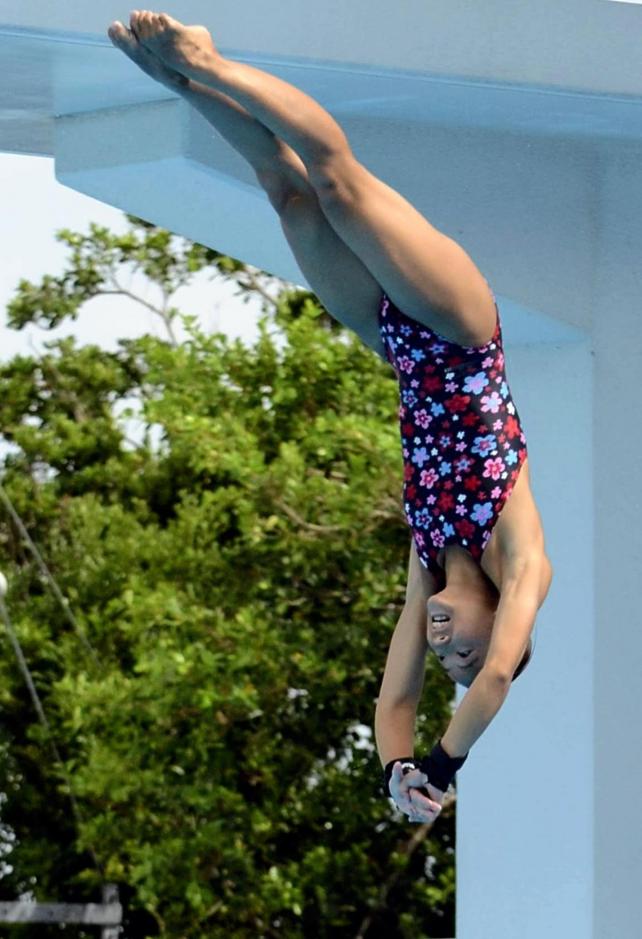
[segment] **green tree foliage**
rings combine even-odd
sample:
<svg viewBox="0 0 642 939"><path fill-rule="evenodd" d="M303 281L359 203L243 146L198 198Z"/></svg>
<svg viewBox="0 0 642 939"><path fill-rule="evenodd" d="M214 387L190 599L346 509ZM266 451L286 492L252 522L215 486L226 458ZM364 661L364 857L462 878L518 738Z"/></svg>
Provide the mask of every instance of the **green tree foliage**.
<svg viewBox="0 0 642 939"><path fill-rule="evenodd" d="M131 231L120 237L92 224L89 237L64 230L57 235L72 249L66 274L20 285L8 310L12 327L58 325L97 295L127 293L117 279L125 269L142 271L161 290L167 337L120 340L117 353L56 339L38 357L17 357L0 369L0 432L12 449L4 459L3 484L45 557L98 660L96 665L42 578L15 525L4 515L0 528L0 564L11 580L7 603L65 765L55 764L6 636L0 667L0 782L2 821L17 836L0 887L4 901L31 891L38 901L96 902L102 877L118 883L127 908L126 937L315 937L441 937L454 935L454 808L446 808L432 829L410 824L380 792L381 769L371 728L390 637L404 599L409 536L401 509L401 464L396 416L399 397L393 373L373 352L332 320L313 295L128 215ZM169 305L173 292L204 268L264 300L259 339L251 346L200 331L194 317L183 316L189 339L177 344L172 325L183 314ZM415 747L425 753L443 731L451 712L452 686L429 661ZM4 927L4 934L33 938L60 934L52 927ZM137 416L145 430L138 442L127 438L127 425ZM82 817L76 825L64 779L69 777Z"/></svg>

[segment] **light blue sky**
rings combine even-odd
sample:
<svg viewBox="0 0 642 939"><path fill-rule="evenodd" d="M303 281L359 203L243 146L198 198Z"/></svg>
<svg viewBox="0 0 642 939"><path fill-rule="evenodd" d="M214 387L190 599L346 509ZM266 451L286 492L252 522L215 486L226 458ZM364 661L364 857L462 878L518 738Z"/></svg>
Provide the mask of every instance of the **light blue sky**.
<svg viewBox="0 0 642 939"><path fill-rule="evenodd" d="M80 344L95 343L104 348L115 349L117 339L152 332L160 336L166 336L162 321L130 298L116 296L98 297L86 304L77 320L50 332L33 327L17 332L6 328L6 307L22 277L37 284L44 274L61 275L71 249L55 240L55 232L63 227L88 234L91 221L103 225L115 232L125 232L129 227L121 211L63 186L55 179L53 158L0 154L0 190L2 202L0 217L0 361L6 361L18 353L33 354L33 349L44 350L43 341L74 334ZM250 301L246 305L234 296L235 286L208 280L213 274L209 271L195 276L193 286L182 288L173 296L172 303L180 309L198 316L204 328L251 340L256 334L255 324L260 305ZM160 291L156 291L143 275L132 278L129 289L153 302L160 300Z"/></svg>

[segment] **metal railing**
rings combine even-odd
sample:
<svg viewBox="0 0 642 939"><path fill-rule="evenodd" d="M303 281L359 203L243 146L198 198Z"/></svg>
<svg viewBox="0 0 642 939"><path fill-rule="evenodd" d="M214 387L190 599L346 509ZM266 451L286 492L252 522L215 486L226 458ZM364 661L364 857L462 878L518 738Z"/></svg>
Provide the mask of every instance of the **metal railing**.
<svg viewBox="0 0 642 939"><path fill-rule="evenodd" d="M123 939L120 928L123 912L119 899L118 886L113 884L104 884L102 890L103 904L35 903L30 901L0 902L0 923L57 923L102 926L101 939Z"/></svg>

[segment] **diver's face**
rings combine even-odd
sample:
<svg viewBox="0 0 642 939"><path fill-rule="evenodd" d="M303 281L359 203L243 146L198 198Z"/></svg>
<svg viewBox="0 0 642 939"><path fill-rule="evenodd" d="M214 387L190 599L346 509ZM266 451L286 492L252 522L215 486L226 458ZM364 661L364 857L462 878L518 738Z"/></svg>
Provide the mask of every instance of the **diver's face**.
<svg viewBox="0 0 642 939"><path fill-rule="evenodd" d="M492 599L482 593L469 591L456 591L447 587L442 591L432 596L427 602L427 638L429 646L452 681L468 687L480 671L486 658L490 641L496 606Z"/></svg>

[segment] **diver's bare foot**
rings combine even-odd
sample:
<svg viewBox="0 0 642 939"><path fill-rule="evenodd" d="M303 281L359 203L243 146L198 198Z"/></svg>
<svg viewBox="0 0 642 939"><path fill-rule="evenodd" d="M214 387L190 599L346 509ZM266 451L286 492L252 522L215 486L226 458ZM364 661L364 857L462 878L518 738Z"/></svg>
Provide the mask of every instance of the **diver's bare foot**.
<svg viewBox="0 0 642 939"><path fill-rule="evenodd" d="M205 26L186 26L166 14L156 14L150 11L133 11L130 18L131 29L137 36L141 44L161 60L164 64L191 79L199 80L202 76L203 71L210 72L222 59L212 40L210 33Z"/></svg>
<svg viewBox="0 0 642 939"><path fill-rule="evenodd" d="M134 33L122 25L119 21L114 21L108 31L109 37L114 45L122 51L149 76L172 90L176 90L188 84L189 80L177 71L168 67L150 51L138 41Z"/></svg>

